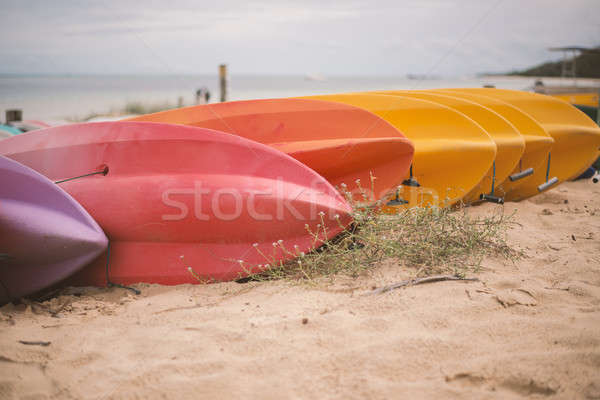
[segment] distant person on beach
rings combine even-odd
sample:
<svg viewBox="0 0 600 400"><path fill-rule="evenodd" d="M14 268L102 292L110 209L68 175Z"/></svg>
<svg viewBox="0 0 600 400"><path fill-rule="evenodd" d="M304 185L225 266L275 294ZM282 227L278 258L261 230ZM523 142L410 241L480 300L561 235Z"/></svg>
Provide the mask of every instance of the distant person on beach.
<svg viewBox="0 0 600 400"><path fill-rule="evenodd" d="M535 81L534 86L534 92L537 93L544 93L546 92L544 83L543 82L543 81L538 79L538 80Z"/></svg>
<svg viewBox="0 0 600 400"><path fill-rule="evenodd" d="M210 99L210 94L209 90L205 87L202 87L196 90L196 104L208 104Z"/></svg>

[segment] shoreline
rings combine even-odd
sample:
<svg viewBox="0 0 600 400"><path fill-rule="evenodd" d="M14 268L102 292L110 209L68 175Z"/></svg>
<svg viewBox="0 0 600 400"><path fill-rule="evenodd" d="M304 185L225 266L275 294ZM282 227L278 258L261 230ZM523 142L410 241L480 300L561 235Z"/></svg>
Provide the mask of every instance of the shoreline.
<svg viewBox="0 0 600 400"><path fill-rule="evenodd" d="M5 94L0 101L0 118L4 118L5 109L22 109L24 119L47 120L79 119L94 114L103 114L126 107L127 103L140 103L144 105L163 104L178 105L178 98L183 97L183 104L193 104L195 96L195 90L205 85L211 93L211 100L217 100L219 92L217 75L197 76L138 76L134 79L125 76L101 77L90 76L84 77L66 77L58 78L50 76L33 78L27 77L3 78L1 83ZM306 80L304 76L248 76L232 74L230 78L229 100L243 100L265 98L276 98L385 89L431 89L445 87L480 87L486 84L494 84L500 88L522 90L534 84L534 78L512 77L484 77L478 76L440 77L440 79L411 80L404 76L392 77L383 76L359 77L343 77L327 76L325 81Z"/></svg>

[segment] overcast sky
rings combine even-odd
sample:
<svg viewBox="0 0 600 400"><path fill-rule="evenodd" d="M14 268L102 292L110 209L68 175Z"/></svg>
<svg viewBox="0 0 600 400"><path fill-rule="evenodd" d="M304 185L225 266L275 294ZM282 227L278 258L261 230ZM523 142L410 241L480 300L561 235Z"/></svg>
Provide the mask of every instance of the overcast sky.
<svg viewBox="0 0 600 400"><path fill-rule="evenodd" d="M189 73L215 73L219 63L228 62L232 74L290 74L355 75L403 75L407 73L456 76L488 71L504 71L525 67L561 56L547 52L547 47L567 45L591 46L600 44L599 0L486 0L352 1L328 2L323 0L279 1L218 0L214 1L168 0L73 1L67 0L0 0L0 73L134 73L170 74Z"/></svg>

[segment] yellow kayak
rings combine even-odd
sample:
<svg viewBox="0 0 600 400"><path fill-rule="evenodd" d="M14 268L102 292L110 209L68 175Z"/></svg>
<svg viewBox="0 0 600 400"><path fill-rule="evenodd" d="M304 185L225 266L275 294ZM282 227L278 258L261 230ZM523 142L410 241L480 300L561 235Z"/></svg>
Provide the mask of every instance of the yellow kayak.
<svg viewBox="0 0 600 400"><path fill-rule="evenodd" d="M552 97L555 97L572 104L581 105L595 108L600 107L599 94L597 93L590 93L583 92L579 93L571 93L551 94Z"/></svg>
<svg viewBox="0 0 600 400"><path fill-rule="evenodd" d="M496 155L496 145L487 133L476 123L462 114L448 107L430 101L400 96L352 93L348 94L313 96L308 98L345 103L365 109L385 119L413 142L415 150L411 172L401 187L394 200L389 204L415 206L449 206L459 201L480 182L492 165Z"/></svg>
<svg viewBox="0 0 600 400"><path fill-rule="evenodd" d="M504 200L519 200L537 193L537 187L546 181L546 170L547 162L554 140L544 129L541 125L530 116L519 109L503 101L477 94L462 92L458 89L439 89L434 91L458 97L478 103L496 112L508 120L521 134L525 140L525 150L516 169L510 173L509 180L503 183L503 188L507 194Z"/></svg>
<svg viewBox="0 0 600 400"><path fill-rule="evenodd" d="M527 113L541 125L551 135L555 142L547 161L545 182L539 185L536 189L522 195L531 196L578 176L586 170L600 155L600 128L585 114L566 102L553 97L527 92L499 89L477 88L459 89L462 91L484 95L507 102Z"/></svg>
<svg viewBox="0 0 600 400"><path fill-rule="evenodd" d="M428 100L451 108L463 114L477 123L488 133L497 146L496 159L480 183L466 195L463 200L466 204L484 199L497 202L501 202L506 193L503 185L505 181L509 180L509 176L518 165L525 148L525 143L524 139L517 129L507 120L490 109L474 102L449 95L427 91L407 91L387 91L375 92L380 94L397 95Z"/></svg>

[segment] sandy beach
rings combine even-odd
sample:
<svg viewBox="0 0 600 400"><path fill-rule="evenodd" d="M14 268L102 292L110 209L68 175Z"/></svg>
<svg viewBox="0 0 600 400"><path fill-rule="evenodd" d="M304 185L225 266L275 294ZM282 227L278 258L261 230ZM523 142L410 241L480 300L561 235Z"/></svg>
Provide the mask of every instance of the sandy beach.
<svg viewBox="0 0 600 400"><path fill-rule="evenodd" d="M370 294L371 289L413 277L414 270L385 264L356 279L341 276L314 286L280 281L177 286L137 285L141 295L122 289L71 288L58 297L41 304L6 305L0 309L0 399L59 399L252 398L351 398L476 398L499 399L537 398L600 399L600 186L587 182L570 182L524 202L504 204L505 213L515 212L519 225L510 230L508 242L526 255L517 262L486 257L477 282L441 282L408 287L381 294ZM474 214L492 213L498 205L486 204L469 209Z"/></svg>

